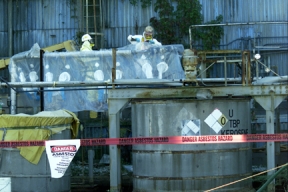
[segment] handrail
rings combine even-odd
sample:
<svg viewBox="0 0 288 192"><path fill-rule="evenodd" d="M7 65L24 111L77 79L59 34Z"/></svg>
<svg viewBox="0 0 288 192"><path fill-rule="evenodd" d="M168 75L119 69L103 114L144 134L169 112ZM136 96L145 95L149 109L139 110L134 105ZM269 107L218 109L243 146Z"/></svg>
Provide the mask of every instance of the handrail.
<svg viewBox="0 0 288 192"><path fill-rule="evenodd" d="M258 192L262 192L265 188L266 190L266 188L271 182L272 181L274 180L276 176L280 174L284 169L285 171L285 168L287 168L288 163L285 165L276 172L275 174L271 175L261 188L256 191Z"/></svg>

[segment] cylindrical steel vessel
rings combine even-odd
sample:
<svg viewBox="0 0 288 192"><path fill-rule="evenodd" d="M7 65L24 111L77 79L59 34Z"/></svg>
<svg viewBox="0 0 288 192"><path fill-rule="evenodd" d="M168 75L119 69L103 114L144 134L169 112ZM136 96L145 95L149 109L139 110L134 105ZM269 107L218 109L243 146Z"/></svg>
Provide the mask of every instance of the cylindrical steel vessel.
<svg viewBox="0 0 288 192"><path fill-rule="evenodd" d="M251 143L242 143L216 144L183 144L137 145L133 145L133 186L134 192L163 192L170 191L201 192L235 181L248 177L252 174ZM134 101L132 104L132 131L133 137L183 136L204 135L250 134L250 100L246 99L214 100L164 100ZM248 179L217 190L218 191L254 191L252 187L252 182ZM216 114L218 115L218 126L211 116Z"/></svg>
<svg viewBox="0 0 288 192"><path fill-rule="evenodd" d="M38 164L34 165L25 159L20 155L20 150L15 148L3 148L2 151L1 158L0 177L11 177L11 184L12 192L70 192L71 184L71 170L69 166L65 173L65 175L61 178L51 178L50 166L45 149ZM50 139L52 140L67 139L71 139L71 130L67 129L59 133L52 135Z"/></svg>

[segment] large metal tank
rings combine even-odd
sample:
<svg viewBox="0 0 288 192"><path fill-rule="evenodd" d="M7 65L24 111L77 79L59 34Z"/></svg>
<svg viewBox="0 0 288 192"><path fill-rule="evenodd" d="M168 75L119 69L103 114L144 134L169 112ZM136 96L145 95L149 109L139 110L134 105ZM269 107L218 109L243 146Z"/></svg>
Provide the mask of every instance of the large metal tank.
<svg viewBox="0 0 288 192"><path fill-rule="evenodd" d="M133 145L133 192L163 192L170 191L201 192L235 181L248 177L252 174L251 155L251 143L242 143L220 144L191 144L181 145L177 144L153 145ZM248 99L214 100L166 100L134 101L131 106L132 108L132 131L133 137L181 136L233 134L250 134L250 104ZM217 190L218 191L253 191L251 180L245 180ZM219 126L214 126L217 124L210 115L217 112L220 120Z"/></svg>
<svg viewBox="0 0 288 192"><path fill-rule="evenodd" d="M71 170L69 166L62 178L51 178L50 166L45 149L38 164L36 165L31 163L25 159L20 155L20 150L16 148L3 148L1 154L0 177L11 177L11 184L12 192L70 192L71 184ZM51 136L50 140L71 139L71 131L72 130L68 129Z"/></svg>

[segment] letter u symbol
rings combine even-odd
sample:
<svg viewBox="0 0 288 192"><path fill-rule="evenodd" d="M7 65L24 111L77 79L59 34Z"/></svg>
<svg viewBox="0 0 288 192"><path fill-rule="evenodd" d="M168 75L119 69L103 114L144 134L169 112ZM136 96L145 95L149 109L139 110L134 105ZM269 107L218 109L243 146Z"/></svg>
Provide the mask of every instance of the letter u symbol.
<svg viewBox="0 0 288 192"><path fill-rule="evenodd" d="M232 112L231 111L232 114L230 114L230 108L229 111L229 117L233 117L233 113L233 109L231 110Z"/></svg>

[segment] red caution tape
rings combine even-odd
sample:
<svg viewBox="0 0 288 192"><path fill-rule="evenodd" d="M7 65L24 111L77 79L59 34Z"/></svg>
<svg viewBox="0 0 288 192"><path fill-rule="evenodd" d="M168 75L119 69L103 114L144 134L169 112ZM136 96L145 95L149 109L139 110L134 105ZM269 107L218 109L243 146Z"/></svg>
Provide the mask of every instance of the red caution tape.
<svg viewBox="0 0 288 192"><path fill-rule="evenodd" d="M0 144L0 148L19 147L34 146L45 146L45 141L41 140L42 141L1 141Z"/></svg>
<svg viewBox="0 0 288 192"><path fill-rule="evenodd" d="M283 134L258 134L236 135L216 135L194 136L181 136L159 137L146 137L124 138L103 138L85 139L81 139L81 146L88 146L111 145L121 145L154 144L209 144L209 143L213 144L218 143L235 143L258 142L279 142L288 141L288 133ZM35 146L45 146L45 141L2 141L0 144L0 148L18 147Z"/></svg>

